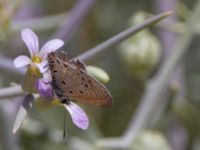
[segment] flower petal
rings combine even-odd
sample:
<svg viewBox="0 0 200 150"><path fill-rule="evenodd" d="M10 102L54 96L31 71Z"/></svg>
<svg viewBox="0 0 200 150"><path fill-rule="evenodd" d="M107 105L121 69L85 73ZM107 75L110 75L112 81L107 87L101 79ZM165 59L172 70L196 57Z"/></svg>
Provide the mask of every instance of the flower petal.
<svg viewBox="0 0 200 150"><path fill-rule="evenodd" d="M89 120L87 115L79 106L72 102L69 103L71 104L64 104L64 106L69 112L72 118L73 123L78 127L82 129L87 129L89 125Z"/></svg>
<svg viewBox="0 0 200 150"><path fill-rule="evenodd" d="M27 115L28 111L29 111L33 104L34 99L33 95L29 94L27 95L26 95L23 101L21 106L20 107L15 120L13 128L13 133L16 133L20 128L24 120Z"/></svg>
<svg viewBox="0 0 200 150"><path fill-rule="evenodd" d="M26 45L27 46L30 53L31 57L37 54L39 50L39 41L37 36L32 30L28 28L24 28L23 30L22 28L21 35L21 36Z"/></svg>
<svg viewBox="0 0 200 150"><path fill-rule="evenodd" d="M37 87L38 92L40 95L40 96L44 97L48 97L53 96L53 94L52 87L50 83L45 83L42 79L38 79L36 85L36 89Z"/></svg>
<svg viewBox="0 0 200 150"><path fill-rule="evenodd" d="M52 77L50 71L45 71L47 72L43 73L43 81L47 83L53 82L52 81Z"/></svg>
<svg viewBox="0 0 200 150"><path fill-rule="evenodd" d="M55 40L51 40L45 43L43 47L42 47L39 55L44 59L45 59L48 53L56 51L58 49L64 45L64 42L62 40L58 39L53 39Z"/></svg>
<svg viewBox="0 0 200 150"><path fill-rule="evenodd" d="M21 56L16 57L13 62L15 67L18 67L16 68L20 67L24 67L28 65L28 63L29 65L31 61L30 58L24 55L19 55Z"/></svg>
<svg viewBox="0 0 200 150"><path fill-rule="evenodd" d="M48 67L47 63L48 65L48 61L47 60L43 60L41 63L37 64L38 63L35 64L39 69L41 73L43 73L47 71L48 69L47 65Z"/></svg>

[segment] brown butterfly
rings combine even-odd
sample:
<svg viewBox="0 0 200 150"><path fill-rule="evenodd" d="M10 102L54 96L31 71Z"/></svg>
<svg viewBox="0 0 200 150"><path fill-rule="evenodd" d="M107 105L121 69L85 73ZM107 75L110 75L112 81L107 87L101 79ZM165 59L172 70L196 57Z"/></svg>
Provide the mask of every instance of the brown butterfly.
<svg viewBox="0 0 200 150"><path fill-rule="evenodd" d="M85 66L80 60L71 60L67 59L66 54L62 53L59 57L53 52L48 54L48 60L51 73L52 77L52 86L56 95L61 99L62 103L69 103L69 100L76 100L81 102L90 104L98 106L107 107L112 105L112 97L106 87L98 81L86 73Z"/></svg>

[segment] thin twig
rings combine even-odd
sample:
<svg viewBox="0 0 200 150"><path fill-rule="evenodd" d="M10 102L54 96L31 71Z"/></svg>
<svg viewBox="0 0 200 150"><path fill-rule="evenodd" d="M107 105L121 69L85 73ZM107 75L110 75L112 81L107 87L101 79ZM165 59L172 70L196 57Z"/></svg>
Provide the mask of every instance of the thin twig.
<svg viewBox="0 0 200 150"><path fill-rule="evenodd" d="M122 32L121 32L113 37L107 40L101 44L95 47L80 55L74 58L75 59L79 59L85 62L85 61L89 61L90 59L96 57L94 56L98 55L106 50L111 47L125 40L129 37L133 35L147 27L149 27L157 23L163 19L171 15L172 15L173 12L172 11L168 11L168 12L163 13L159 15L157 15L148 19L143 23L136 26L130 28Z"/></svg>
<svg viewBox="0 0 200 150"><path fill-rule="evenodd" d="M64 43L68 43L71 38L73 34L77 29L83 21L88 14L91 9L94 5L96 1L97 0L78 0L78 1L67 16L67 18L65 18L63 22L53 36L53 37L60 38L66 42Z"/></svg>

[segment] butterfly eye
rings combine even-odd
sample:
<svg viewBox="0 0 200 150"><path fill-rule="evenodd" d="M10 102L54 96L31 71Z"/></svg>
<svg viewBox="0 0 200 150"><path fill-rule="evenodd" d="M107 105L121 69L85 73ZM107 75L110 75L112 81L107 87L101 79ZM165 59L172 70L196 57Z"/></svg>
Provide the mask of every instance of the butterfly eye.
<svg viewBox="0 0 200 150"><path fill-rule="evenodd" d="M65 104L69 101L67 99L63 99L62 98L61 103Z"/></svg>

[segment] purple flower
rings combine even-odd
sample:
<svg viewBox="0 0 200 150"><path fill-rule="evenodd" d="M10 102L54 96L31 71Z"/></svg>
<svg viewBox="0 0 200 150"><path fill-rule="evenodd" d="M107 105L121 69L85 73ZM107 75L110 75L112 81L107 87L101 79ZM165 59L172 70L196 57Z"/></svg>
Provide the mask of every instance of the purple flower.
<svg viewBox="0 0 200 150"><path fill-rule="evenodd" d="M52 87L50 83L46 82L41 78L39 79L38 79L36 83L36 87L38 91L38 93L39 93L41 97L52 97L53 96L53 92Z"/></svg>
<svg viewBox="0 0 200 150"><path fill-rule="evenodd" d="M63 104L64 106L69 112L72 118L73 123L78 127L82 129L87 129L89 125L89 120L87 115L79 106L72 102L68 103L70 104Z"/></svg>
<svg viewBox="0 0 200 150"><path fill-rule="evenodd" d="M30 58L24 55L21 55L15 58L14 63L15 67L25 67L29 65L35 66L39 69L41 73L43 73L48 69L44 67L47 63L47 62L46 58L48 53L55 51L61 47L62 47L64 43L62 40L58 39L54 39L47 42L44 45L39 52L39 42L38 37L31 29L27 28L24 29L22 29L21 34L22 39L26 45L28 49L30 54Z"/></svg>
<svg viewBox="0 0 200 150"><path fill-rule="evenodd" d="M43 78L39 78L36 83L36 88L38 92L40 95L40 96L45 97L53 97L53 90L51 84L52 79L51 74L49 71L45 71L47 72L43 73Z"/></svg>

